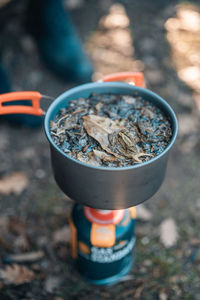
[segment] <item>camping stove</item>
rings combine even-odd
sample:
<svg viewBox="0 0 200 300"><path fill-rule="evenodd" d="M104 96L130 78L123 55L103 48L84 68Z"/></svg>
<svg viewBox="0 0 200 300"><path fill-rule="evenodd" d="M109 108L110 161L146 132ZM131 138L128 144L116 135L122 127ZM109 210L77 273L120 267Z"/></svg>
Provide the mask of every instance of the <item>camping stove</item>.
<svg viewBox="0 0 200 300"><path fill-rule="evenodd" d="M44 121L44 128L50 146L53 171L56 182L62 191L69 197L78 203L74 206L70 222L72 237L71 243L73 256L81 273L90 281L97 284L110 284L115 282L130 270L133 260L132 252L135 242L134 232L135 222L135 206L151 198L157 191L163 182L167 165L169 151L175 142L178 130L178 123L174 112L168 103L158 95L147 89L143 88L143 74L139 72L123 72L105 76L102 82L89 83L70 89L55 99L48 109ZM55 144L51 135L50 124L55 118L59 110L66 107L68 101L82 97L89 97L91 93L102 94L110 93L135 96L140 96L158 107L167 117L170 121L172 129L172 137L170 143L162 153L148 161L140 164L122 168L98 167L76 160L65 153ZM17 92L0 95L0 115L17 113L42 116L46 113L40 108L40 100L43 96L38 92ZM16 100L31 101L32 105L14 105ZM119 81L126 81L132 84L129 84Z"/></svg>
<svg viewBox="0 0 200 300"><path fill-rule="evenodd" d="M71 246L72 256L80 273L89 281L95 284L101 285L114 283L120 280L120 278L129 272L133 264L134 257L133 252L135 241L134 228L135 230L136 208L134 207L128 209L114 210L102 210L90 208L76 203L73 208L70 220L71 236Z"/></svg>

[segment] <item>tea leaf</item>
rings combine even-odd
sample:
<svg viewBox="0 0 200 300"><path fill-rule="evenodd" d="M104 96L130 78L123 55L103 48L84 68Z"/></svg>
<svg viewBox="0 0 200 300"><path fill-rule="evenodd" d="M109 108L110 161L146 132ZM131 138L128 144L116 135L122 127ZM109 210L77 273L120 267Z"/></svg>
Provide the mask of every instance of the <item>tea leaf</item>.
<svg viewBox="0 0 200 300"><path fill-rule="evenodd" d="M87 98L80 98L76 100L71 100L67 103L67 107L60 109L59 113L55 116L54 121L50 123L52 137L56 145L66 154L82 162L97 166L116 167L124 167L148 161L163 152L170 140L172 132L169 120L162 113L160 109L139 96L134 96L108 93L110 94L92 94Z"/></svg>
<svg viewBox="0 0 200 300"><path fill-rule="evenodd" d="M99 158L104 161L107 161L112 162L117 160L117 158L115 156L107 154L105 152L97 150L94 149L93 151L97 158Z"/></svg>
<svg viewBox="0 0 200 300"><path fill-rule="evenodd" d="M100 143L101 147L107 152L112 154L120 158L123 158L119 155L118 155L109 149L109 144L108 135L116 131L118 131L125 127L123 127L117 124L117 121L114 121L108 118L103 117L94 115L88 115L83 117L84 120L83 125L88 134Z"/></svg>
<svg viewBox="0 0 200 300"><path fill-rule="evenodd" d="M95 158L93 155L93 151L91 154L91 152L86 155L88 156L85 156L82 152L78 152L80 153L77 153L77 159L81 161L82 162L90 164L96 166L100 166L100 164Z"/></svg>

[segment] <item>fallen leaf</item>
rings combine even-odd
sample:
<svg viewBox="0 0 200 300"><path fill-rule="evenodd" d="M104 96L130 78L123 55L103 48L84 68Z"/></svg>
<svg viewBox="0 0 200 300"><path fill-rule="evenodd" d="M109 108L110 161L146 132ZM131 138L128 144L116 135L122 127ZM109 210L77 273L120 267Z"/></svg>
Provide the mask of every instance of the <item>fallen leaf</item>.
<svg viewBox="0 0 200 300"><path fill-rule="evenodd" d="M160 239L164 246L167 248L174 246L178 238L178 233L176 224L173 218L167 218L161 223L160 228Z"/></svg>
<svg viewBox="0 0 200 300"><path fill-rule="evenodd" d="M55 231L53 235L53 241L55 244L62 243L68 243L70 238L70 230L69 226L64 226L64 227L60 229Z"/></svg>
<svg viewBox="0 0 200 300"><path fill-rule="evenodd" d="M119 4L115 4L111 6L109 15L103 17L100 22L100 26L107 29L125 28L129 26L129 19L126 15L123 6Z"/></svg>
<svg viewBox="0 0 200 300"><path fill-rule="evenodd" d="M17 263L26 262L32 262L42 259L44 256L44 252L40 250L38 251L37 251L26 253L10 255L6 258L6 261L11 262L19 262Z"/></svg>
<svg viewBox="0 0 200 300"><path fill-rule="evenodd" d="M18 285L23 284L23 283L32 281L34 279L35 275L32 270L31 270L24 266L16 265L18 264L14 264L10 266L6 266L5 270L1 269L0 270L0 276L5 282L5 283Z"/></svg>
<svg viewBox="0 0 200 300"><path fill-rule="evenodd" d="M136 209L136 213L137 219L139 219L143 221L150 221L152 218L152 213L142 204L141 204L137 206Z"/></svg>
<svg viewBox="0 0 200 300"><path fill-rule="evenodd" d="M0 193L6 195L10 195L8 194L15 193L16 195L20 195L27 186L28 184L28 179L25 173L21 172L16 172L4 177L0 180Z"/></svg>

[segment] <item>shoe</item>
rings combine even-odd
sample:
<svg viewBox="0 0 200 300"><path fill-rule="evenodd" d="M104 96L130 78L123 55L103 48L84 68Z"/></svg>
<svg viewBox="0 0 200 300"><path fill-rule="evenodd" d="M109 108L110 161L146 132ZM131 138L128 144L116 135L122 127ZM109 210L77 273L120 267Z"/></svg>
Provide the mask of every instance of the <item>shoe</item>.
<svg viewBox="0 0 200 300"><path fill-rule="evenodd" d="M34 116L23 114L10 114L8 115L1 115L0 118L1 121L7 121L10 123L16 124L22 126L27 126L33 128L39 127L41 126L43 122L43 118L42 117ZM3 67L0 62L0 94L7 93L11 92L11 88L9 80ZM25 102L23 101L15 101L11 103L7 103L4 105L25 105ZM31 101L27 101L26 103L27 105L31 105Z"/></svg>
<svg viewBox="0 0 200 300"><path fill-rule="evenodd" d="M47 66L59 76L65 80L81 83L91 81L93 70L92 66L86 54L83 49L82 45L71 22L70 17L63 7L62 0L31 0L28 10L27 27L29 31L33 36L37 42L40 53Z"/></svg>

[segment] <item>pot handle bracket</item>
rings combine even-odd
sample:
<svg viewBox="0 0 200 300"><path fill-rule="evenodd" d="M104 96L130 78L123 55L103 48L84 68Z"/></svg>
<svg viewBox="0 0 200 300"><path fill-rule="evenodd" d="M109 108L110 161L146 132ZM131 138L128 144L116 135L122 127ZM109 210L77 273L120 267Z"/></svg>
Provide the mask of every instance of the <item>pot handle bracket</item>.
<svg viewBox="0 0 200 300"><path fill-rule="evenodd" d="M43 96L38 92L34 91L25 91L21 92L13 92L2 94L0 96L0 115L13 114L28 114L32 115L41 116L45 113L43 111L40 107L40 101ZM11 105L11 102L20 101L31 101L32 106L20 105ZM10 103L10 105L3 105L6 103Z"/></svg>
<svg viewBox="0 0 200 300"><path fill-rule="evenodd" d="M144 76L142 72L118 72L120 73L115 73L104 76L102 80L104 82L110 82L115 81L117 82L122 81L126 82L131 85L134 85L139 87L143 87L144 85Z"/></svg>

